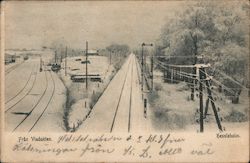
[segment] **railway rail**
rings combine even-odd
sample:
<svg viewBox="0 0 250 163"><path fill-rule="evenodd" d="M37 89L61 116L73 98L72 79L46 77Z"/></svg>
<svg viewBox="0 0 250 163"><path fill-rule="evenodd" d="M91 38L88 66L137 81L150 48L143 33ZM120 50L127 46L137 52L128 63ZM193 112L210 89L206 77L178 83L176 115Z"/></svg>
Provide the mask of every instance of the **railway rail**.
<svg viewBox="0 0 250 163"><path fill-rule="evenodd" d="M45 71L46 85L46 87L41 96L36 103L32 108L26 117L14 128L13 132L26 120L37 106L40 102L44 96L48 88L48 79Z"/></svg>
<svg viewBox="0 0 250 163"><path fill-rule="evenodd" d="M130 93L129 107L129 111L128 124L128 132L130 132L131 126L131 114L132 102L132 98L133 84L132 85L133 81L133 70L134 66L133 68L134 64L132 64L131 76L131 80ZM135 57L133 61L135 62Z"/></svg>
<svg viewBox="0 0 250 163"><path fill-rule="evenodd" d="M34 71L31 73L29 78L23 89L21 90L13 97L6 102L5 105L7 109L6 108L5 113L9 111L10 110L24 99L32 90L35 84L37 76L37 72L35 68L35 71ZM30 82L32 74L34 74L35 72L35 76L31 86L26 93L25 93L22 97L21 94L27 86L28 83ZM10 104L13 101L15 102L12 103L14 104ZM20 99L17 98L20 96ZM17 99L17 101L15 101L14 100Z"/></svg>
<svg viewBox="0 0 250 163"><path fill-rule="evenodd" d="M53 89L49 89L49 81L48 76L45 70L46 86L46 87L41 96L36 103L31 109L29 112L20 123L16 126L12 132L16 131L18 129L23 131L24 130L30 132L31 132L33 128L37 125L38 122L44 114L52 100L55 93L55 82L52 75L51 71L49 71L50 77L52 81L52 88ZM27 118L34 119L36 120L34 122L28 123L28 125L21 125L26 121L29 119ZM36 115L31 114L36 110L34 109L38 109L42 112L40 113L39 114L37 118ZM46 94L51 94L48 99L48 100L45 99L47 96L45 97ZM47 101L46 103L43 107L42 99L43 101L44 99ZM42 109L38 108L41 106ZM50 91L50 90L53 92L49 93ZM34 117L31 117L32 116Z"/></svg>
<svg viewBox="0 0 250 163"><path fill-rule="evenodd" d="M28 79L25 84L17 93L18 94L16 94L7 100L5 103L6 104L13 100L15 98L22 93L27 86L30 80L31 80L32 74L35 74L36 76L36 72L37 66L33 66L32 70L28 78Z"/></svg>
<svg viewBox="0 0 250 163"><path fill-rule="evenodd" d="M135 124L135 119L137 119L137 117L133 117L134 113L139 111L133 110L137 108L135 106L136 101L134 101L134 96L136 96L135 91L136 93L136 85L139 84L139 77L137 81L136 79L138 74L137 62L135 56L132 56L127 66L126 74L124 74L125 78L123 80L122 86L121 90L119 94L119 98L115 108L116 108L113 116L113 120L111 125L110 132L114 132L118 130L121 131L131 132L132 128L134 130L133 128L137 128L135 126L133 127L134 122ZM120 126L120 124L123 124L124 122L124 126ZM126 98L122 98L122 96L126 96ZM119 118L123 118L122 119L118 121ZM127 128L125 127L126 125L125 124L127 124ZM117 128L118 125L120 129ZM126 106L122 106L122 104L124 105Z"/></svg>
<svg viewBox="0 0 250 163"><path fill-rule="evenodd" d="M7 75L14 70L24 63L24 61L22 61L22 62L15 65L5 70L5 74Z"/></svg>
<svg viewBox="0 0 250 163"><path fill-rule="evenodd" d="M53 88L52 93L50 97L46 106L38 118L33 125L29 131L30 132L35 126L43 115L44 113L47 109L52 100L55 93L55 82L53 78L51 71L50 73L53 85Z"/></svg>
<svg viewBox="0 0 250 163"><path fill-rule="evenodd" d="M110 132L112 132L114 127L115 122L117 114L120 104L122 94L124 90L124 87L126 82L129 69L130 66L129 65L131 64L131 60L130 60L128 65L128 69L127 69L125 77L123 83L121 91L119 95L118 104L117 102L116 108L112 122L110 130Z"/></svg>

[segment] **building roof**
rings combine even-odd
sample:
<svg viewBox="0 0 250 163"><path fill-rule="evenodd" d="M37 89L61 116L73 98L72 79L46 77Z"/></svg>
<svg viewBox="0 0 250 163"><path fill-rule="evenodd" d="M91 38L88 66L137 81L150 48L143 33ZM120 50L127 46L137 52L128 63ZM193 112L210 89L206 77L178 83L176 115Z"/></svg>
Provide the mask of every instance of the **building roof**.
<svg viewBox="0 0 250 163"><path fill-rule="evenodd" d="M98 54L98 51L96 50L90 49L89 51L88 49L88 54Z"/></svg>

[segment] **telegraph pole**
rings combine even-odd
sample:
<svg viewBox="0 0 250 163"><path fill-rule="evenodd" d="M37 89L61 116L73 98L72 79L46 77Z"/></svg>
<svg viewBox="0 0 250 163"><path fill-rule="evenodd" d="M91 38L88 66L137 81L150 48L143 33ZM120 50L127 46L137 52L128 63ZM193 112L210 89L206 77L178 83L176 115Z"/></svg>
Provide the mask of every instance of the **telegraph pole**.
<svg viewBox="0 0 250 163"><path fill-rule="evenodd" d="M121 61L121 52L119 52L119 64Z"/></svg>
<svg viewBox="0 0 250 163"><path fill-rule="evenodd" d="M201 70L205 70L200 68L199 69L199 80L200 78L199 86L199 90L200 106L200 121L199 119L200 123L200 132L203 132L204 130L204 125L203 121L204 123L203 112L203 87L202 83L204 79L204 75Z"/></svg>
<svg viewBox="0 0 250 163"><path fill-rule="evenodd" d="M111 57L112 49L110 52L110 66L111 64Z"/></svg>
<svg viewBox="0 0 250 163"><path fill-rule="evenodd" d="M67 74L67 47L66 45L65 58L65 77Z"/></svg>
<svg viewBox="0 0 250 163"><path fill-rule="evenodd" d="M57 61L57 51L55 49L55 64Z"/></svg>
<svg viewBox="0 0 250 163"><path fill-rule="evenodd" d="M40 55L40 73L42 70L42 59Z"/></svg>
<svg viewBox="0 0 250 163"><path fill-rule="evenodd" d="M86 75L86 90L88 90L88 41L86 41L86 64L85 62L86 66L86 73L85 71Z"/></svg>
<svg viewBox="0 0 250 163"><path fill-rule="evenodd" d="M143 47L145 44L146 43L142 43L142 47L141 58L141 89L143 92L143 80L144 66L144 62L143 64L144 60L143 49Z"/></svg>
<svg viewBox="0 0 250 163"><path fill-rule="evenodd" d="M191 100L194 100L194 94L196 83L196 79L192 79L192 83L191 94ZM196 78L196 74L197 76L196 72L196 68L194 65L193 70L193 78ZM194 63L195 66L197 63L197 54L195 54Z"/></svg>
<svg viewBox="0 0 250 163"><path fill-rule="evenodd" d="M199 67L195 67L199 70L197 75L199 75L199 86L200 110L200 117L199 121L200 125L200 132L203 132L204 130L204 117L205 119L208 111L208 106L209 102L211 102L212 110L213 110L216 122L220 131L224 131L223 130L220 120L221 121L219 117L218 112L216 108L212 94L211 87L211 79L209 78L207 78L207 76L205 72L206 65ZM204 81L205 81L206 89L207 87L208 98L206 102L205 111L203 109L203 86L202 86ZM203 113L204 112L206 113Z"/></svg>
<svg viewBox="0 0 250 163"><path fill-rule="evenodd" d="M152 76L151 85L151 91L153 91L153 62L154 64L153 59L154 59L152 54L151 63L151 72Z"/></svg>

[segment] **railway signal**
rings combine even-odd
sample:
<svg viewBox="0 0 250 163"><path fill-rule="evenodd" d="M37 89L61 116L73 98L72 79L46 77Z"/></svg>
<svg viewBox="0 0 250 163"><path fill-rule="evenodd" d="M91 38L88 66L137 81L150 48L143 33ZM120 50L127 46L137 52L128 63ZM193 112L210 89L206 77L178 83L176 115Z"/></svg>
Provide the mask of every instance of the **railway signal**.
<svg viewBox="0 0 250 163"><path fill-rule="evenodd" d="M143 47L146 46L153 46L153 44L151 44L153 43L147 44L143 42L141 45L142 46L141 59L141 89L143 92L143 86L144 82L143 84L144 70L144 61L145 63L144 58Z"/></svg>

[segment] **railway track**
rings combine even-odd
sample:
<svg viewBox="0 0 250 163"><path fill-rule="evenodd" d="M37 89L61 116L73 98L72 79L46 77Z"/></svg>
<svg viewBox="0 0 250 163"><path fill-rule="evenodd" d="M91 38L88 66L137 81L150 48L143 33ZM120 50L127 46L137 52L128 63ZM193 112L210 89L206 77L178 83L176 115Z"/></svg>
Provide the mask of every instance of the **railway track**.
<svg viewBox="0 0 250 163"><path fill-rule="evenodd" d="M24 63L24 61L22 61L22 62L15 65L6 70L5 71L5 75L7 75L18 67Z"/></svg>
<svg viewBox="0 0 250 163"><path fill-rule="evenodd" d="M131 81L130 94L129 109L128 125L128 132L130 132L131 124L131 113L132 99L133 84L133 68L134 64L132 64L131 77ZM133 58L133 61L135 61L135 58Z"/></svg>
<svg viewBox="0 0 250 163"><path fill-rule="evenodd" d="M43 98L48 88L48 78L46 74L46 70L45 72L46 86L46 87L41 96L36 103L32 108L30 111L20 123L16 126L12 132L14 132L25 120L29 117L40 102Z"/></svg>
<svg viewBox="0 0 250 163"><path fill-rule="evenodd" d="M114 74L108 83L103 90L101 95L98 97L97 102L93 105L93 109L94 108L96 104L106 90L109 86L111 82L116 75L117 74ZM91 113L92 112L88 113L91 114Z"/></svg>
<svg viewBox="0 0 250 163"><path fill-rule="evenodd" d="M110 130L111 133L113 131L114 125L117 117L117 113L120 105L122 94L124 90L125 83L126 83L129 70L130 66L130 65L132 61L130 59L128 66L128 68L126 72L122 87L121 91L119 95L118 103L117 103L114 116L112 122ZM128 124L129 127L127 128L130 128L130 124ZM130 107L131 105L131 100L130 102ZM129 121L128 123L130 123L130 120ZM129 81L132 82L132 81L133 80ZM130 115L129 118L130 119ZM132 83L131 84L132 86Z"/></svg>
<svg viewBox="0 0 250 163"><path fill-rule="evenodd" d="M25 128L25 131L31 132L33 128L37 125L38 121L40 120L44 113L47 109L52 100L55 93L55 82L50 71L49 72L52 82L52 90L51 94L48 99L45 105L43 106L42 100L45 99L45 94L50 91L49 86L48 76L45 70L46 86L46 87L41 96L36 103L25 117L14 129L12 132L16 131L18 129L23 131ZM39 109L41 112L41 114L40 112L37 118L36 116L38 115L34 114L36 115L31 114L33 113L35 109ZM24 123L27 121L27 122L25 125ZM40 110L40 108L44 108ZM33 122L31 121L36 120ZM29 123L28 121L29 119ZM34 117L31 117L32 116Z"/></svg>
<svg viewBox="0 0 250 163"><path fill-rule="evenodd" d="M33 73L34 74L36 72L37 66L33 66L32 70L28 78L28 79L22 89L17 92L17 94L12 97L5 102L5 104L9 103L11 101L23 92L26 87L31 79Z"/></svg>
<svg viewBox="0 0 250 163"><path fill-rule="evenodd" d="M36 81L37 75L37 73L36 68L34 72L31 73L30 77L22 90L19 90L21 91L17 93L19 94L17 94L12 98L8 100L5 104L5 106L7 106L6 108L8 109L4 111L6 112L5 113L9 111L10 110L19 103L30 93L34 86ZM26 87L30 80L32 75L32 73L35 73L35 76L31 86L29 90L28 88L28 91L15 102L12 104L8 104L18 98ZM11 106L8 106L9 105Z"/></svg>
<svg viewBox="0 0 250 163"><path fill-rule="evenodd" d="M83 124L78 130L78 132L131 132L136 131L141 124L141 118L144 123L144 119L141 99L136 97L139 97L140 93L139 85L136 72L136 68L134 55L133 54L128 57L126 61L103 94L103 96L99 99L94 108L89 116Z"/></svg>
<svg viewBox="0 0 250 163"><path fill-rule="evenodd" d="M31 131L35 126L43 115L45 111L46 111L48 107L51 102L51 100L52 100L55 93L55 82L53 78L52 74L49 70L50 73L53 85L53 88L52 93L50 97L46 106L38 118L30 129L29 132L31 132Z"/></svg>

